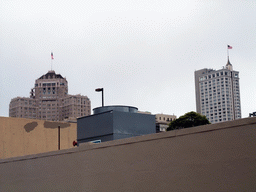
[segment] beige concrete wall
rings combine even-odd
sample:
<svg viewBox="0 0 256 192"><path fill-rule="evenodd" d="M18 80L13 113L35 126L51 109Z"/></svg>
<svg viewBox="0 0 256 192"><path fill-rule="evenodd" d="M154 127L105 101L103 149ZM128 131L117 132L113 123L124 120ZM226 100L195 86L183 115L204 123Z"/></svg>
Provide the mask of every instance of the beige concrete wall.
<svg viewBox="0 0 256 192"><path fill-rule="evenodd" d="M58 150L58 126L60 126L61 139L60 146L61 149L67 149L73 147L72 143L77 137L77 128L76 123L52 122L41 120L30 119L18 118L4 117L0 117L0 158L7 158L27 155L40 153Z"/></svg>
<svg viewBox="0 0 256 192"><path fill-rule="evenodd" d="M118 191L159 191L193 191L197 192L214 191L256 191L256 117L228 122L196 127L192 128L142 136L125 139L106 142L98 144L84 144L78 147L70 149L34 155L0 160L0 191Z"/></svg>

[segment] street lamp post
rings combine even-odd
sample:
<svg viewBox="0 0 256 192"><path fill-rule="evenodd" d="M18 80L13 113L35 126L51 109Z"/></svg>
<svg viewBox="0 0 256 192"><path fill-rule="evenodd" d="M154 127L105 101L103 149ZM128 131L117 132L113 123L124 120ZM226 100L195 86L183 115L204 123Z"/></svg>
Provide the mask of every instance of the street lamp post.
<svg viewBox="0 0 256 192"><path fill-rule="evenodd" d="M102 92L102 107L104 107L104 89L102 88L98 88L94 90L97 92Z"/></svg>

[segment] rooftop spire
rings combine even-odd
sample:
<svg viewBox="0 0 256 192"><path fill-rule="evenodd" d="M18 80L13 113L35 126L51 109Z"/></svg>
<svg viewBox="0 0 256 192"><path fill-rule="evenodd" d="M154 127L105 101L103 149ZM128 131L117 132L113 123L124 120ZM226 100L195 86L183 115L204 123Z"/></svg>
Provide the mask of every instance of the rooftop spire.
<svg viewBox="0 0 256 192"><path fill-rule="evenodd" d="M226 65L226 69L231 70L232 72L233 68L232 65L229 60L229 56L228 55L228 60Z"/></svg>
<svg viewBox="0 0 256 192"><path fill-rule="evenodd" d="M229 55L228 57L228 61L226 65L232 65L229 60Z"/></svg>

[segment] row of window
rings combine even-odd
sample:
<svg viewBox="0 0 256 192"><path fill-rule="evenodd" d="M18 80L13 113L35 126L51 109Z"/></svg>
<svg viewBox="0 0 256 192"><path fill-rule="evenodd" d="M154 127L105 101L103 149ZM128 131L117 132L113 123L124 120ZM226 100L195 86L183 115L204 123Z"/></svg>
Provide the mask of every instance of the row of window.
<svg viewBox="0 0 256 192"><path fill-rule="evenodd" d="M211 103L212 102L216 102L218 97L218 101L221 101L221 95L217 95L219 96L208 97L210 98L205 98L204 100L203 96L201 100L202 102L207 101L205 102L209 101ZM225 95L223 93L222 98L223 101L225 96ZM228 95L229 96L227 93L226 96L227 98L228 96L227 101L229 99Z"/></svg>
<svg viewBox="0 0 256 192"><path fill-rule="evenodd" d="M40 84L36 83L35 86L36 87L40 86L41 88L41 85L44 87L48 86L46 87L52 86L56 86L56 83L41 83L43 84L39 83ZM64 86L66 84L64 83L60 83L61 86ZM58 85L59 85L58 81L57 84Z"/></svg>
<svg viewBox="0 0 256 192"><path fill-rule="evenodd" d="M213 114L216 115L218 114L216 113L220 114L224 114L225 116L226 112L227 114L232 114L232 111L230 111L230 108L227 108L227 111L224 109L226 108L218 108L218 111L216 107L214 111L212 110L204 112L206 111L203 109L202 112L203 115L208 115L206 116L210 115L213 116ZM236 107L236 113L237 115L241 115L241 113L239 109L240 109L240 107Z"/></svg>
<svg viewBox="0 0 256 192"><path fill-rule="evenodd" d="M214 123L218 122L227 121L228 120L229 121L233 119L231 118L223 118L223 120L221 119L217 119L213 120L213 118L209 119L208 119L211 123L216 122Z"/></svg>
<svg viewBox="0 0 256 192"><path fill-rule="evenodd" d="M205 116L206 114L206 117L212 116L211 117L215 116L216 118L217 115L228 116L232 116L233 115L232 111L227 111L227 113L222 112L221 114L221 112L204 114Z"/></svg>
<svg viewBox="0 0 256 192"><path fill-rule="evenodd" d="M231 83L228 79L227 81L227 77L225 81L223 80L220 82L217 82L217 86L218 87L220 87L220 83L222 88L223 87L224 87L225 84L227 88L228 87L229 87ZM200 84L201 88L201 89L206 88L210 88L211 86L215 86L216 84L214 81L216 81L214 80L213 80L214 83L211 84L211 81L209 81L208 85L207 82L202 83ZM234 83L236 84L233 84L233 88L239 88L239 84L238 83ZM219 79L217 79L217 81L219 81Z"/></svg>
<svg viewBox="0 0 256 192"><path fill-rule="evenodd" d="M164 122L165 120L168 121L172 121L174 119L170 118L167 118L163 117ZM159 117L159 121L160 120L163 118ZM155 117L156 119L158 118L156 117Z"/></svg>
<svg viewBox="0 0 256 192"><path fill-rule="evenodd" d="M226 72L220 72L216 73L203 76L204 77L199 77L199 81L201 81L217 77L221 76L225 76L223 75L231 77L230 76L232 75L230 73L225 71ZM238 73L236 73L235 72L234 77L237 77L238 79Z"/></svg>
<svg viewBox="0 0 256 192"><path fill-rule="evenodd" d="M55 94L56 92L56 91L55 87L49 87L46 89L47 88L43 88L43 94L46 94L46 92L49 94Z"/></svg>
<svg viewBox="0 0 256 192"><path fill-rule="evenodd" d="M207 118L211 123L216 122L227 121L228 120L229 121L233 119L233 117L231 116L225 117L224 115L223 117L219 116L215 117L217 116L213 117L207 117ZM239 118L240 118L242 117L238 115L237 117L236 115L236 119Z"/></svg>
<svg viewBox="0 0 256 192"><path fill-rule="evenodd" d="M204 92L206 93L201 93L201 98L204 98L204 95L206 97L210 96L208 97L216 96L218 94L219 97L221 93L219 91L216 95L216 92L211 93L213 92L209 93L209 94L208 96L208 92Z"/></svg>
<svg viewBox="0 0 256 192"><path fill-rule="evenodd" d="M87 104L85 103L90 101L89 100L88 98L82 99L81 97L81 100L80 99L74 98L69 99L71 98L67 99L66 99L62 101L66 104L67 103L80 103L80 101L81 101L81 104Z"/></svg>

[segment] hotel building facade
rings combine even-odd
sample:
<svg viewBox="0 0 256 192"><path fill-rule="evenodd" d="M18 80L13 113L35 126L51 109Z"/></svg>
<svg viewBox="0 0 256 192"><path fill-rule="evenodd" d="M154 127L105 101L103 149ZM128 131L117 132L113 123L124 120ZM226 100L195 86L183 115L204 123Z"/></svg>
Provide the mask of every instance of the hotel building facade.
<svg viewBox="0 0 256 192"><path fill-rule="evenodd" d="M195 81L196 103L196 108L197 112L201 114L206 116L208 120L212 123L216 123L220 122L233 120L241 118L241 108L240 95L239 76L239 72L233 70L233 67L228 58L228 62L227 62L226 66L219 70L207 69L203 69L195 71Z"/></svg>
<svg viewBox="0 0 256 192"><path fill-rule="evenodd" d="M68 84L67 80L60 75L55 73L55 71L49 71L44 75L43 75L35 81L35 85L32 90L31 88L30 97L17 97L12 99L9 105L9 116L12 117L39 119L53 121L74 120L78 117L91 115L91 102L87 96L77 95L68 95Z"/></svg>

